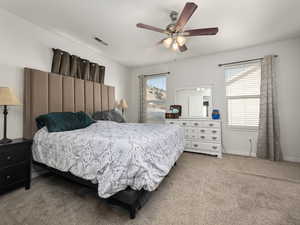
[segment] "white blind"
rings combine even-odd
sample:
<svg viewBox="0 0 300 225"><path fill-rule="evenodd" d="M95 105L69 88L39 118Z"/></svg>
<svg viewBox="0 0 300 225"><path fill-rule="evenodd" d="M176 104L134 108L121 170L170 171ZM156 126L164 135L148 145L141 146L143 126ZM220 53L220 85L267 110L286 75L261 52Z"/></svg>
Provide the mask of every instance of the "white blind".
<svg viewBox="0 0 300 225"><path fill-rule="evenodd" d="M229 125L236 126L258 126L259 120L259 106L260 92L261 70L261 62L256 62L254 63L241 65L230 67L226 67L225 70L226 94L227 98L228 120Z"/></svg>

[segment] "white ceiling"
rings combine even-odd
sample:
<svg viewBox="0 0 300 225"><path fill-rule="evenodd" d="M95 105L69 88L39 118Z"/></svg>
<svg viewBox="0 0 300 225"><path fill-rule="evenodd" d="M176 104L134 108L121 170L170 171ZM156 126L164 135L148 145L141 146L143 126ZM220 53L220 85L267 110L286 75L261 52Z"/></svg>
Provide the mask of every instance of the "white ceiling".
<svg viewBox="0 0 300 225"><path fill-rule="evenodd" d="M219 32L216 36L204 37L189 37L187 44L189 49L186 53L174 52L156 44L160 39L165 38L163 34L136 28L136 23L140 22L163 28L170 22L168 14L171 10L181 11L186 1L177 0L75 0L0 0L0 7L7 10L32 22L48 29L63 33L101 49L108 56L127 66L139 66L165 62L180 58L208 54L245 47L292 37L300 35L300 0L193 0L199 7L185 28L201 28L219 26ZM92 39L96 35L110 44L106 48Z"/></svg>

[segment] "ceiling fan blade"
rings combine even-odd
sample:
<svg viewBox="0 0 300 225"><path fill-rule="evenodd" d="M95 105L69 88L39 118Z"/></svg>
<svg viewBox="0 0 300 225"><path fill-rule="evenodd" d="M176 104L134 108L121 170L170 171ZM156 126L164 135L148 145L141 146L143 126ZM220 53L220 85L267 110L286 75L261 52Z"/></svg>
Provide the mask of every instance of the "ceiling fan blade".
<svg viewBox="0 0 300 225"><path fill-rule="evenodd" d="M188 30L184 31L183 36L195 36L212 35L216 35L218 32L218 28L216 27L214 28L210 28L196 29Z"/></svg>
<svg viewBox="0 0 300 225"><path fill-rule="evenodd" d="M139 28L141 28L157 32L164 33L168 33L166 30L152 26L141 23L139 23L135 25Z"/></svg>
<svg viewBox="0 0 300 225"><path fill-rule="evenodd" d="M186 24L197 8L198 7L195 3L191 2L187 2L178 20L176 25L175 30L177 32L181 31Z"/></svg>
<svg viewBox="0 0 300 225"><path fill-rule="evenodd" d="M179 48L180 52L184 52L188 49L186 45L182 45L184 46L179 46Z"/></svg>

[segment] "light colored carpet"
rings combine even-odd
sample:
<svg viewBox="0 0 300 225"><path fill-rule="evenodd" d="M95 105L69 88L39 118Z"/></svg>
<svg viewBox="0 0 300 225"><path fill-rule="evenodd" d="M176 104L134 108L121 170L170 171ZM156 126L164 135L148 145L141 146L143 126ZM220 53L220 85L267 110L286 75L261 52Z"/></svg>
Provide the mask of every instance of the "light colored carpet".
<svg viewBox="0 0 300 225"><path fill-rule="evenodd" d="M87 189L54 176L39 177L33 181L32 188L28 191L21 189L14 191L0 197L0 225L115 225L119 224L152 225L270 225L300 225L300 164L290 163L277 163L261 160L227 155L222 160L212 157L188 153L184 154L170 174L153 194L148 202L139 212L135 220L130 220L127 212L119 208L110 206L98 198L96 194Z"/></svg>

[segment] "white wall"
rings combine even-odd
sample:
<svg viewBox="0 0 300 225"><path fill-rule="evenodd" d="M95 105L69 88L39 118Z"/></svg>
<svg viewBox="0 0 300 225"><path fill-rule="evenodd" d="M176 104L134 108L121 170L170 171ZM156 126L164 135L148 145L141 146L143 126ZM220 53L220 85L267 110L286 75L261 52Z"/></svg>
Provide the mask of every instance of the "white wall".
<svg viewBox="0 0 300 225"><path fill-rule="evenodd" d="M129 89L130 84L129 73L129 69L104 56L97 50L75 40L41 28L1 9L0 10L0 86L6 86L11 87L18 97L23 101L23 67L29 67L47 71L51 71L52 55L52 48L59 48L67 51L71 53L98 63L106 67L105 84L111 85L116 87L116 99L124 98L128 99L130 94ZM10 107L8 118L8 138L14 138L22 137L22 107ZM3 119L2 108L0 108L0 137L2 138L3 133L2 129L3 125Z"/></svg>
<svg viewBox="0 0 300 225"><path fill-rule="evenodd" d="M261 57L270 54L278 54L277 62L278 78L277 78L281 132L281 143L285 160L292 161L300 161L300 140L299 136L300 132L300 121L297 117L300 111L300 91L299 87L300 83L300 38L272 43L239 50L177 61L165 64L151 66L138 68L133 68L131 72L132 76L132 84L129 114L128 117L132 122L137 121L138 115L138 80L137 76L141 74L149 74L170 71L167 85L168 91L168 100L169 104L174 104L174 93L177 88L192 86L214 84L214 91L213 95L214 107L220 109L223 120L226 123L226 107L224 81L223 69L217 64ZM225 152L245 155L249 155L250 149L249 137L256 144L257 131L247 131L235 130L229 129L223 122L223 136Z"/></svg>

